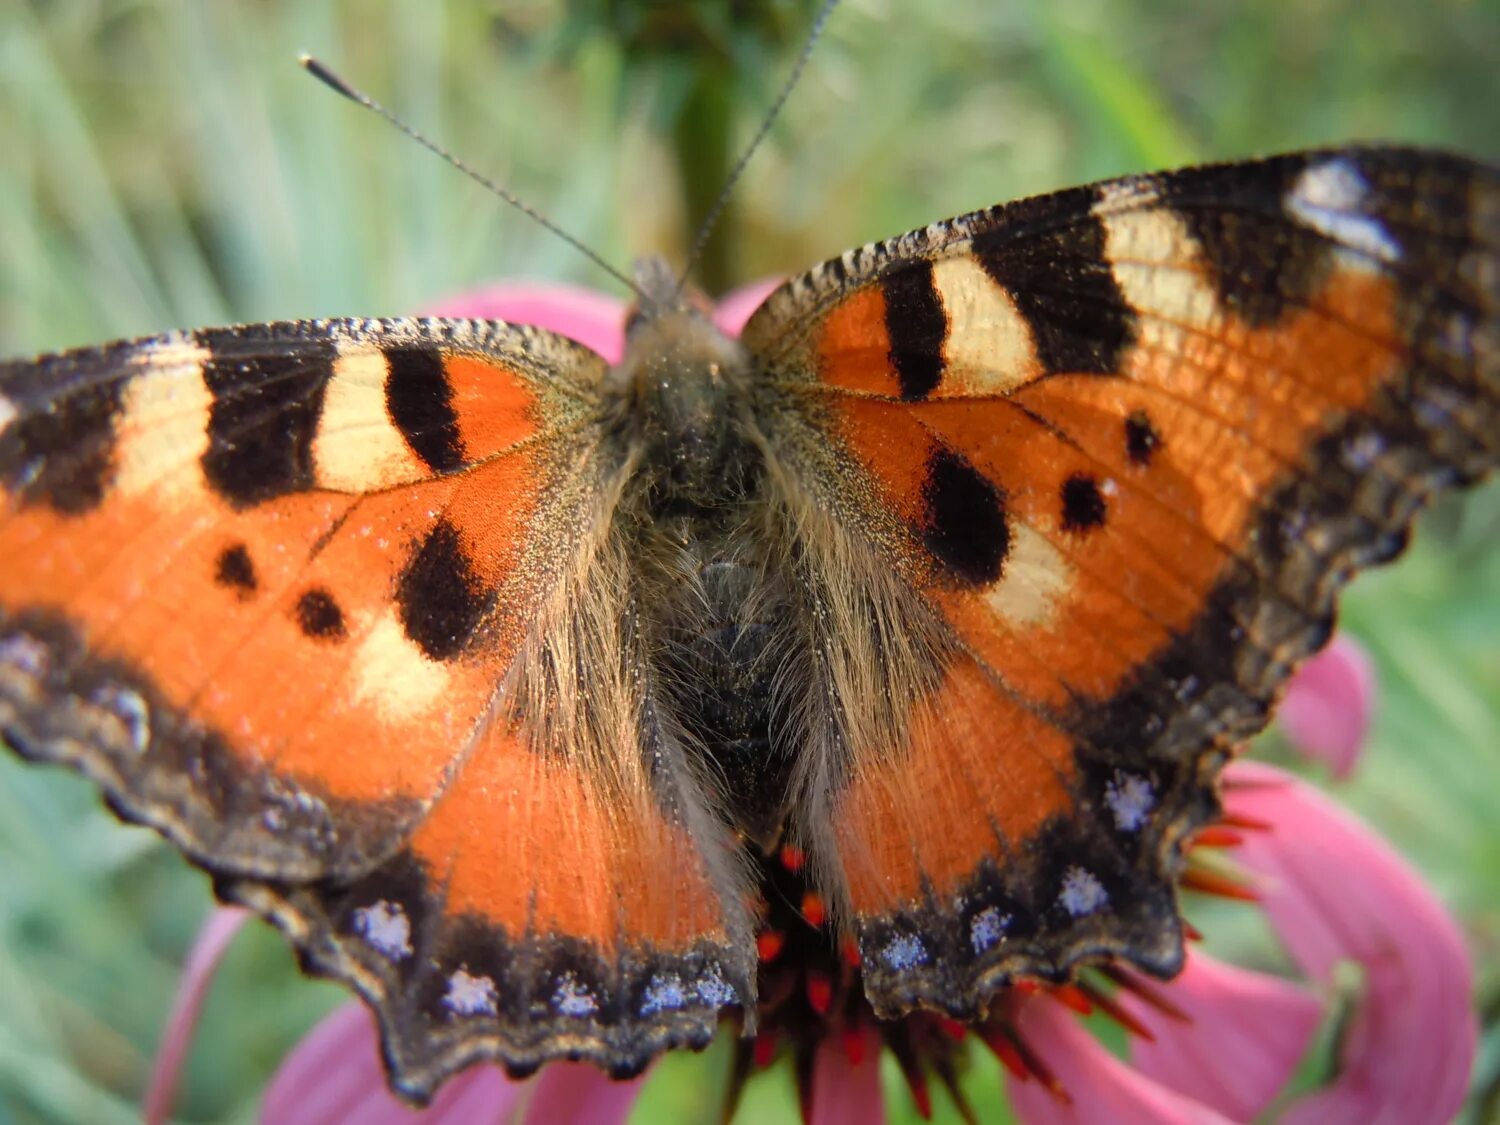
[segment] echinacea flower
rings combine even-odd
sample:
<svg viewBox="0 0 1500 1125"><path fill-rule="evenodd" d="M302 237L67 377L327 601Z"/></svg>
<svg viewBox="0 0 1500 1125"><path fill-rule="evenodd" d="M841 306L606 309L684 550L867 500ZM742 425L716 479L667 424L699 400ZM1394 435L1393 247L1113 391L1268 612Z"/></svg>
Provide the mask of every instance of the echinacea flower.
<svg viewBox="0 0 1500 1125"><path fill-rule="evenodd" d="M1278 712L1279 724L1289 740L1305 756L1325 762L1336 778L1346 777L1354 767L1369 728L1376 688L1373 666L1361 647L1346 636L1336 636L1325 649L1307 661L1289 685Z"/></svg>
<svg viewBox="0 0 1500 1125"><path fill-rule="evenodd" d="M1373 833L1307 784L1269 766L1241 761L1225 771L1223 821L1198 833L1196 847L1230 847L1242 880L1224 874L1224 868L1190 863L1183 887L1256 900L1303 980L1297 981L1231 966L1193 949L1180 976L1163 984L1110 968L1068 986L1017 986L997 995L991 1017L976 1036L1005 1063L1011 1106L1028 1125L1247 1122L1273 1111L1288 1124L1447 1122L1462 1103L1476 1047L1469 958L1455 924L1415 873ZM348 1119L383 1123L621 1121L629 1112L641 1082L615 1083L587 1064L553 1063L526 1081L511 1081L496 1065L478 1065L448 1081L428 1108L415 1111L396 1100L384 1083L373 1019L362 1005L350 1003L324 1019L285 1060L263 1100L264 1121L302 1125ZM924 1112L929 1072L954 1089L961 1026L925 1012L882 1025L856 997L841 1022L802 1027L798 1075L804 1117L820 1125L879 1121L884 1116L877 1055L891 1048ZM1375 692L1368 662L1354 644L1338 639L1291 682L1282 715L1292 745L1347 774L1361 748ZM621 302L570 287L507 284L443 303L441 315L492 317L537 325L573 337L614 361L623 350ZM244 914L224 909L212 918L189 964L148 1098L147 1120L163 1121L190 1031L215 962ZM1339 1041L1332 1080L1293 1099L1285 1091L1343 994L1334 975L1350 963L1363 975ZM1128 1059L1110 1052L1076 1017L1101 1010L1131 1033ZM716 318L723 330L736 333L770 286L744 289L720 304ZM766 1033L741 1053L742 1072L769 1061L780 1044Z"/></svg>

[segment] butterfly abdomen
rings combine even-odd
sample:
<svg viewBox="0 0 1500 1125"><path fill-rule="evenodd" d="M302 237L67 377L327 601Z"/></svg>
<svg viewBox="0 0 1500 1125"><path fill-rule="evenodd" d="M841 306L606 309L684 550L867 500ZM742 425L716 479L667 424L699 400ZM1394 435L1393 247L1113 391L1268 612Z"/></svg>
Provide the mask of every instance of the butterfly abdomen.
<svg viewBox="0 0 1500 1125"><path fill-rule="evenodd" d="M696 752L710 798L721 808L733 810L734 827L767 852L780 836L793 755L778 727L773 701L786 633L786 606L757 565L718 545L701 544L706 554L683 595L695 604L695 610L678 614L670 624L671 640L664 665L674 706Z"/></svg>

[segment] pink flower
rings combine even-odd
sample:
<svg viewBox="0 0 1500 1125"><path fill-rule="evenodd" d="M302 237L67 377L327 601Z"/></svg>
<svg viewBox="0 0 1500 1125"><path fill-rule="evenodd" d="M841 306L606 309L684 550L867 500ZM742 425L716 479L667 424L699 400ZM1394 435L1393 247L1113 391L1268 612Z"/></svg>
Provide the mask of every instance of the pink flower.
<svg viewBox="0 0 1500 1125"><path fill-rule="evenodd" d="M143 1118L152 1125L166 1120L175 1097L182 1065L186 1057L192 1034L215 971L233 938L251 916L248 911L238 908L221 908L212 913L201 930L184 968L184 975L157 1054L142 1106Z"/></svg>
<svg viewBox="0 0 1500 1125"><path fill-rule="evenodd" d="M306 1036L276 1074L261 1107L262 1121L279 1125L334 1125L338 1122L357 1121L364 1125L428 1125L474 1123L550 1125L555 1122L574 1121L608 1125L624 1121L639 1091L639 1082L615 1083L590 1064L552 1063L528 1081L511 1081L497 1065L473 1066L447 1083L428 1107L417 1111L396 1100L385 1084L373 1018L363 1004L349 1003L334 1011Z"/></svg>
<svg viewBox="0 0 1500 1125"><path fill-rule="evenodd" d="M1019 1118L1033 1125L1104 1121L1126 1125L1247 1122L1271 1112L1288 1124L1447 1122L1462 1104L1476 1047L1469 957L1454 923L1410 868L1370 831L1306 784L1264 765L1238 761L1225 774L1225 822L1199 835L1201 846L1228 846L1303 982L1225 965L1195 949L1180 977L1163 985L1110 969L1064 988L1016 987L995 1000L1003 1018L983 1038L1008 1066L1007 1089ZM353 1002L327 1017L286 1059L265 1095L263 1120L302 1125L348 1119L379 1122L623 1121L640 1083L611 1083L592 1067L555 1062L524 1082L511 1081L495 1066L475 1066L447 1083L430 1106L418 1112L399 1103L386 1088L372 1018ZM1337 640L1293 679L1281 715L1292 743L1346 773L1360 752L1375 693L1368 661L1352 642ZM891 1030L869 1019L818 1040L801 1088L803 1116L818 1125L881 1121L884 1115L877 1057ZM622 352L623 305L594 293L555 285L499 285L440 305L439 315L495 317L547 327L580 340L613 361ZM224 910L211 919L189 963L147 1102L147 1121L164 1120L183 1053L213 967L241 915ZM1285 1093L1335 999L1333 974L1346 963L1364 973L1332 1077L1322 1087L1289 1102ZM944 1078L944 1038L964 1029L921 1014L903 1042L928 1044L928 1057L897 1054L920 1108L926 1108L926 1063ZM1073 1012L1100 1009L1133 1033L1128 1061L1109 1052L1079 1024ZM719 327L736 333L771 286L765 283L737 293L718 306ZM1238 884L1190 860L1185 885L1235 895Z"/></svg>
<svg viewBox="0 0 1500 1125"><path fill-rule="evenodd" d="M866 1125L884 1120L883 1095L876 1058L881 1046L880 1037L870 1028L860 1028L849 1037L828 1035L821 1043L815 1055L807 1102L803 1107L803 1117L820 1125Z"/></svg>
<svg viewBox="0 0 1500 1125"><path fill-rule="evenodd" d="M1327 762L1336 777L1345 777L1352 769L1362 749L1372 718L1376 685L1374 667L1364 650L1353 640L1340 634L1321 652L1306 662L1289 685L1278 712L1278 720L1289 741L1304 755Z"/></svg>
<svg viewBox="0 0 1500 1125"><path fill-rule="evenodd" d="M1472 970L1459 927L1409 866L1366 827L1307 784L1287 779L1269 767L1246 761L1234 767L1228 801L1231 813L1272 822L1273 832L1248 837L1236 858L1260 877L1262 906L1298 968L1326 988L1340 962L1354 962L1364 970L1364 987L1340 1051L1338 1078L1331 1086L1296 1103L1284 1118L1289 1123L1449 1121L1461 1105L1476 1051L1477 1023L1471 1007Z"/></svg>

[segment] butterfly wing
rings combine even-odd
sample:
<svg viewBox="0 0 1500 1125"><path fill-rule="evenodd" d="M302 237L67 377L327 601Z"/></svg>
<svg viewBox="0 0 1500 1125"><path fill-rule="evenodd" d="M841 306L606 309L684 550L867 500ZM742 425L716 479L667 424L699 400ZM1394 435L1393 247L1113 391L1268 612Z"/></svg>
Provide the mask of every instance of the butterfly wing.
<svg viewBox="0 0 1500 1125"><path fill-rule="evenodd" d="M520 1071L559 1054L594 1057L622 1071L640 1067L662 1045L707 1041L721 1008L751 994L737 907L715 838L701 831L686 771L675 771L631 666L623 600L612 592L607 506L617 471L600 442L596 391L605 361L551 333L485 322L422 320L294 323L171 335L0 366L0 731L26 756L71 764L96 779L121 815L157 828L214 875L223 896L251 904L286 928L313 969L352 980L377 1007L398 1085L416 1098L471 1058L501 1058ZM583 691L579 660L603 670Z"/></svg>
<svg viewBox="0 0 1500 1125"><path fill-rule="evenodd" d="M1263 726L1281 683L1330 634L1335 594L1356 569L1396 555L1415 513L1438 487L1477 479L1500 461L1500 173L1444 154L1358 147L1118 180L983 211L851 253L781 287L753 317L742 336L790 406L764 425L782 468L783 501L808 548L803 582L824 721L808 722L801 830L859 935L867 992L882 1013L928 1004L961 1016L981 1011L994 987L1018 972L1057 977L1082 959L1112 953L1163 975L1180 965L1181 941L1172 889L1184 836L1214 813L1213 778L1233 747Z"/></svg>

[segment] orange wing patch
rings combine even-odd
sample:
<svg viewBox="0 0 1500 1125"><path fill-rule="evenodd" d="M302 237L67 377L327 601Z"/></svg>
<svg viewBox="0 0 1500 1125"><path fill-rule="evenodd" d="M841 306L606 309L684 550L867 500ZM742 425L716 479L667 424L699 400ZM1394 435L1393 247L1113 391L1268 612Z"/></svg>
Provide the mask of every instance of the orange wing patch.
<svg viewBox="0 0 1500 1125"><path fill-rule="evenodd" d="M887 299L881 287L871 285L856 291L829 312L820 329L817 348L819 376L831 386L853 392L887 396L900 396L896 369L891 358L892 347L887 326Z"/></svg>
<svg viewBox="0 0 1500 1125"><path fill-rule="evenodd" d="M1020 856L1027 840L1050 817L1071 811L1072 743L1066 734L1003 694L973 659L959 658L948 670L944 681L913 715L908 744L878 761L857 764L852 781L837 797L833 821L848 883L850 905L858 915L880 915L901 902L917 901L929 892L943 897L972 872L977 857L999 852ZM995 769L993 741L1003 731L1005 770ZM909 784L914 773L927 780L919 790ZM933 806L946 810L943 819L931 816Z"/></svg>
<svg viewBox="0 0 1500 1125"><path fill-rule="evenodd" d="M1058 705L1071 693L1104 698L1199 613L1209 591L1240 564L1239 548L1270 485L1295 468L1302 451L1339 419L1362 408L1401 369L1392 281L1351 265L1334 268L1306 304L1267 328L1248 324L1219 302L1195 256L1195 242L1169 210L1132 211L1106 224L1105 242L1123 295L1139 321L1137 335L1115 376L1058 372L1036 379L1034 350L991 382L1013 393L966 396L973 374L951 389L946 380L918 400L849 395L834 402L842 437L891 508L901 513L939 563L927 583L964 640L1028 694ZM945 276L970 292L983 272L967 258L964 270L931 270L930 282L946 307L964 307L941 284ZM832 332L824 331L823 370L843 371L862 360L830 352ZM959 320L941 347L945 358L970 329ZM1026 332L1007 324L1006 338L1024 340ZM995 321L983 318L979 333L993 334Z"/></svg>
<svg viewBox="0 0 1500 1125"><path fill-rule="evenodd" d="M838 856L859 938L866 992L877 1011L892 1016L917 1005L934 1005L958 1018L978 1018L998 984L1018 974L1062 976L1076 957L1120 953L1160 973L1170 973L1179 964L1181 940L1170 892L1136 867L1140 838L1168 793L1156 771L1114 772L1096 797L1114 833L1083 814L1093 771L1078 758L1076 738L1059 722L1011 693L972 657L957 656L937 689L918 704L910 718L907 745L857 760L832 806Z"/></svg>

